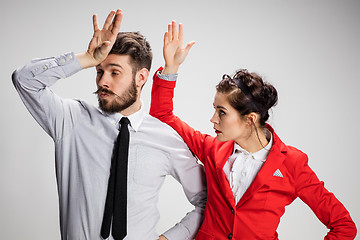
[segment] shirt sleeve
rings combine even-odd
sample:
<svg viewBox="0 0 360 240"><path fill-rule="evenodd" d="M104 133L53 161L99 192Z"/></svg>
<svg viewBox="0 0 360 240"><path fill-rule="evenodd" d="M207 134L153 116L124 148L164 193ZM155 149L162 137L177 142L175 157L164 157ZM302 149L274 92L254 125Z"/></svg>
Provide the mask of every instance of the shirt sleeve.
<svg viewBox="0 0 360 240"><path fill-rule="evenodd" d="M63 133L76 118L74 114L79 106L74 100L64 100L52 92L49 87L53 85L58 80L62 78L66 78L74 74L82 69L80 64L74 55L74 53L69 53L56 57L52 57L40 59L36 59L14 71L12 75L12 80L14 85L26 107L31 114L44 130L56 141L62 137ZM70 119L69 123L64 119Z"/></svg>
<svg viewBox="0 0 360 240"><path fill-rule="evenodd" d="M186 214L184 218L172 228L164 233L163 235L170 240L175 240L194 239L200 227L207 199L207 195L205 173L203 166L197 163L197 159L191 153L184 142L182 142L179 137L179 142L174 146L169 158L171 164L170 173L181 185L188 200L195 208L194 210Z"/></svg>
<svg viewBox="0 0 360 240"><path fill-rule="evenodd" d="M190 203L195 206L194 210L186 214L184 218L172 228L163 234L166 237L171 240L194 239L202 222L203 213L205 208L207 195L205 173L203 166L197 163L197 159L192 154L184 142L179 137L179 142L173 144L169 159L171 163L170 174L180 183L187 198ZM178 74L172 74L162 75L159 71L155 73L157 78L161 80L166 84L170 82L175 85Z"/></svg>
<svg viewBox="0 0 360 240"><path fill-rule="evenodd" d="M324 239L328 240L341 239L346 239L351 240L355 238L357 230L355 224L351 218L349 213L340 201L330 192L324 187L324 182L320 181L308 164L308 159L305 153L298 159L295 174L296 192L300 199L309 206L321 222L330 230L327 234Z"/></svg>
<svg viewBox="0 0 360 240"><path fill-rule="evenodd" d="M153 83L151 97L150 115L171 126L174 130L178 132L190 149L198 158L202 162L206 165L204 154L206 146L207 139L212 138L208 135L195 130L188 125L173 114L173 102L174 90L176 83L173 79L165 80L160 78L159 76L165 76L163 75L158 75L158 71L163 70L160 67L154 75L153 79ZM169 78L173 78L176 75L170 75Z"/></svg>

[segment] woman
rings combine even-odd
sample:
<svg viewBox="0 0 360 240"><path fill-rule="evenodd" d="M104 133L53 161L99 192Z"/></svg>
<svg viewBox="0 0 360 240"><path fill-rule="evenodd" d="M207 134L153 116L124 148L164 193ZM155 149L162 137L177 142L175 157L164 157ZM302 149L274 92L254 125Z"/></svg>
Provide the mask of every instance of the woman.
<svg viewBox="0 0 360 240"><path fill-rule="evenodd" d="M226 239L246 240L257 239L278 239L277 228L286 206L290 204L298 197L311 208L320 221L330 230L324 239L354 239L356 235L356 227L345 207L338 201L334 195L325 189L323 184L309 167L307 155L295 148L284 144L276 134L272 127L266 123L269 116L268 111L277 101L277 93L275 88L271 85L262 81L258 75L242 70L236 72L233 77L225 75L216 88L217 91L214 100L215 113L211 119L217 136L215 138L194 130L172 113L173 105L172 99L176 82L167 80L171 78L177 78L175 74L187 55L194 42L189 43L184 49L182 43L183 31L181 23L179 27L179 36L177 35L176 22L171 22L164 37L164 49L165 69L160 68L154 76L150 114L168 124L178 132L192 151L204 165L207 179L208 197L202 225L196 238L197 240Z"/></svg>

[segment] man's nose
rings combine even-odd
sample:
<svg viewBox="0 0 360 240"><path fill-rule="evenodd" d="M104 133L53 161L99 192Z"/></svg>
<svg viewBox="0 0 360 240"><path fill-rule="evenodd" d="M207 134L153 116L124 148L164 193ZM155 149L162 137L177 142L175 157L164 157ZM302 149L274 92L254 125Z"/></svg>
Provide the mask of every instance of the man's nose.
<svg viewBox="0 0 360 240"><path fill-rule="evenodd" d="M110 84L109 78L104 72L98 81L98 85L102 87L109 88Z"/></svg>

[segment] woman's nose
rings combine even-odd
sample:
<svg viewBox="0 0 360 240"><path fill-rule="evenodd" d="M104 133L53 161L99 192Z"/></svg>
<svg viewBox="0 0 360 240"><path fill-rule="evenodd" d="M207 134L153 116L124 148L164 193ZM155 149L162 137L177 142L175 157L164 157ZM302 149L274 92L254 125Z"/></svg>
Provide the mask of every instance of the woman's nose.
<svg viewBox="0 0 360 240"><path fill-rule="evenodd" d="M215 112L210 120L210 122L214 124L217 123L218 123L217 117Z"/></svg>

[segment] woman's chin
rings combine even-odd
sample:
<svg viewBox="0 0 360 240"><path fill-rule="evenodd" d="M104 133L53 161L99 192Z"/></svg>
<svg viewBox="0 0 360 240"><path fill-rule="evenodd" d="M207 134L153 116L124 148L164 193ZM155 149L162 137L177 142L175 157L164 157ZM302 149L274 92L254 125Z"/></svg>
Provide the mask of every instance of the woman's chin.
<svg viewBox="0 0 360 240"><path fill-rule="evenodd" d="M228 141L228 139L226 139L221 135L223 134L217 134L216 138L218 139L216 140L223 142Z"/></svg>

